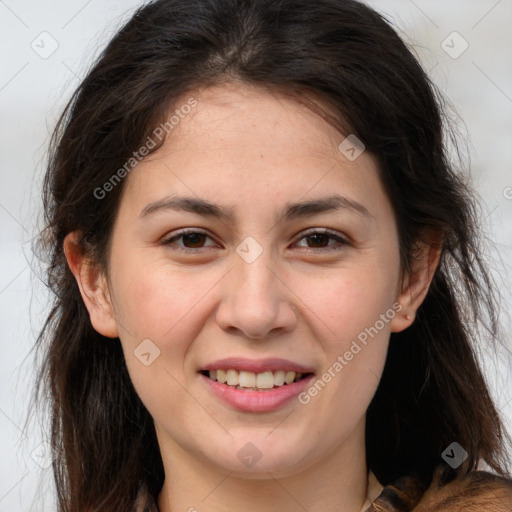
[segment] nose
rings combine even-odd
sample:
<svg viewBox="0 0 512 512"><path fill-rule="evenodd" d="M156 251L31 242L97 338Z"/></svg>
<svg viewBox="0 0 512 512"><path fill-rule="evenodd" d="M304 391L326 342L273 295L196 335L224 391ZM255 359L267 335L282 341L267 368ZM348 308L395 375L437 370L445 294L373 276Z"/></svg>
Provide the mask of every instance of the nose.
<svg viewBox="0 0 512 512"><path fill-rule="evenodd" d="M263 251L259 258L249 264L237 255L235 255L234 267L225 280L220 304L216 313L216 321L221 328L231 334L236 334L252 339L267 339L282 333L291 331L296 327L297 321L296 309L293 305L294 296L289 286L279 273L277 267L265 253L269 254L269 251Z"/></svg>

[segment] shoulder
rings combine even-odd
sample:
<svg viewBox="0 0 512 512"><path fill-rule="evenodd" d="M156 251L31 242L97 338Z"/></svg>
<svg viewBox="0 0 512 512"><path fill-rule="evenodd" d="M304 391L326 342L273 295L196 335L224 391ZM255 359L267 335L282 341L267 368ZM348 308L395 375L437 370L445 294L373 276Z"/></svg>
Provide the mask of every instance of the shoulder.
<svg viewBox="0 0 512 512"><path fill-rule="evenodd" d="M438 466L435 471L430 486L426 489L415 479L411 477L404 477L386 486L378 497L367 510L367 512L512 512L512 479L501 477L485 471L474 471L464 475L455 476L446 466Z"/></svg>

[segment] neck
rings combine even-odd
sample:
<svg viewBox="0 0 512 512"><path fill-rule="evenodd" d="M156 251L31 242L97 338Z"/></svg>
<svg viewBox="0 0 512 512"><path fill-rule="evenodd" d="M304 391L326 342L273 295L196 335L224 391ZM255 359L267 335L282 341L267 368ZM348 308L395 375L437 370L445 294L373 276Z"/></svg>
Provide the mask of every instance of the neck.
<svg viewBox="0 0 512 512"><path fill-rule="evenodd" d="M284 510L293 512L360 512L367 498L368 473L365 460L364 420L343 444L315 462L289 475L279 476L270 472L241 475L218 468L207 461L198 461L169 440L160 438L163 459L166 477L158 502L160 512L173 512L177 511L198 512L206 509L210 512L230 512L234 510L244 510L244 512L261 512L261 510Z"/></svg>

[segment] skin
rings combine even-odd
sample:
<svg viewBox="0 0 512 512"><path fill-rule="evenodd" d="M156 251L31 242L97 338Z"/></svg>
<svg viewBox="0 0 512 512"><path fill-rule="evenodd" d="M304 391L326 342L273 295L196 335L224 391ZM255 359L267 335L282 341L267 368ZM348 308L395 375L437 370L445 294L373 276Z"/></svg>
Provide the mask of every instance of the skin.
<svg viewBox="0 0 512 512"><path fill-rule="evenodd" d="M159 501L161 512L195 510L214 512L233 510L340 511L359 512L366 498L367 474L364 440L366 410L376 390L384 365L390 333L407 329L426 294L440 254L430 246L423 244L411 275L402 276L395 216L378 175L377 161L367 150L350 162L337 146L346 138L316 114L289 97L240 84L229 84L195 91L176 103L178 107L192 96L199 102L181 121L159 150L146 158L128 175L111 239L108 273L88 259L76 242L76 232L67 236L64 248L95 329L107 337L120 338L131 377L138 394L154 419L167 477ZM295 400L272 412L240 412L225 404L210 392L196 372L217 359L238 356L250 358L281 357L313 368L317 377L327 371L364 329L371 326L398 302L401 309L306 406ZM144 217L140 215L146 206L175 194L204 199L233 210L235 218L228 221L184 211L160 210ZM335 193L362 204L369 215L347 208L279 222L279 216L288 203L321 198ZM248 235L261 245L262 255L248 264L235 250ZM147 338L160 349L160 356L145 367L133 352ZM236 454L248 442L255 444L262 456L256 464L246 468ZM208 232L199 242L181 238L168 245L163 243L184 227ZM348 243L331 238L307 239L305 232L312 228L328 228Z"/></svg>

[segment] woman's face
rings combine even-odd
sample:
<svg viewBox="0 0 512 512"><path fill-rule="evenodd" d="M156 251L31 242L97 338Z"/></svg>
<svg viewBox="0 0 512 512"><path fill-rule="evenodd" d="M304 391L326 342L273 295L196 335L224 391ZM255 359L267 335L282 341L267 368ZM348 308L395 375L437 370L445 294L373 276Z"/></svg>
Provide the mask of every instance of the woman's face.
<svg viewBox="0 0 512 512"><path fill-rule="evenodd" d="M379 179L376 159L367 152L352 151L349 141L318 116L294 100L247 86L224 85L187 95L174 107L180 111L179 121L161 149L144 159L129 173L113 231L109 256L109 292L115 326L136 391L153 417L163 455L186 458L247 476L292 474L339 453L351 454L349 446L363 446L365 414L382 374L391 330L396 330L399 315L400 273L397 231L392 208ZM292 384L283 384L283 378L293 379L293 371L306 377ZM191 108L182 108L193 96L198 103ZM194 234L179 236L184 228Z"/></svg>

